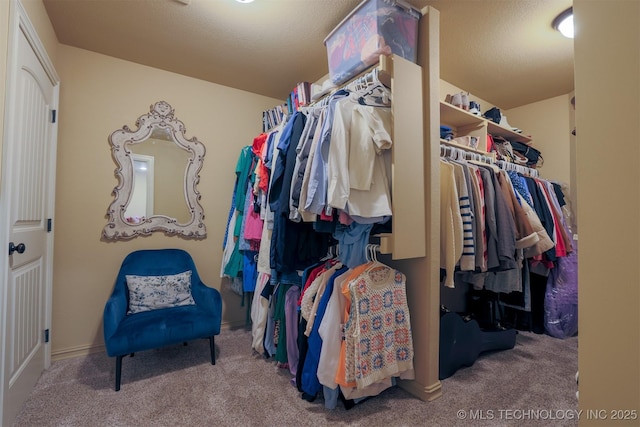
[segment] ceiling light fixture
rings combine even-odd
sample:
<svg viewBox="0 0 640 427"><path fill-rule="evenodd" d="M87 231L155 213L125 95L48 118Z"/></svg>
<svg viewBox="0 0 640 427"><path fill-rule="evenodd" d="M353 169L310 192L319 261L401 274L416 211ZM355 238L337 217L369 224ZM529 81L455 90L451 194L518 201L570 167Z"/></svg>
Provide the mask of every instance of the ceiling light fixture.
<svg viewBox="0 0 640 427"><path fill-rule="evenodd" d="M552 27L560 32L564 36L568 38L574 38L573 12L572 6L561 13L554 19L552 23Z"/></svg>
<svg viewBox="0 0 640 427"><path fill-rule="evenodd" d="M254 1L255 0L236 0L237 2L242 3L250 3Z"/></svg>

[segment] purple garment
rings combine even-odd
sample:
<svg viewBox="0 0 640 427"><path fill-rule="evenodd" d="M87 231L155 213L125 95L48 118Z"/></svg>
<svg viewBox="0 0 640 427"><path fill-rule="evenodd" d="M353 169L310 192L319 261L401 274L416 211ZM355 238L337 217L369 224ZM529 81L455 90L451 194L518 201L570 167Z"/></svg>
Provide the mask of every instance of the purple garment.
<svg viewBox="0 0 640 427"><path fill-rule="evenodd" d="M300 287L296 286L291 286L287 291L285 295L285 308L286 338L287 356L290 373L295 376L297 371L299 355L297 340L298 336L298 311L297 302L300 296Z"/></svg>
<svg viewBox="0 0 640 427"><path fill-rule="evenodd" d="M558 257L556 268L552 268L548 277L544 304L545 310L544 314L545 328L548 334L556 338L566 338L574 336L578 331L578 276L577 253L577 243L573 242L573 252L564 257Z"/></svg>

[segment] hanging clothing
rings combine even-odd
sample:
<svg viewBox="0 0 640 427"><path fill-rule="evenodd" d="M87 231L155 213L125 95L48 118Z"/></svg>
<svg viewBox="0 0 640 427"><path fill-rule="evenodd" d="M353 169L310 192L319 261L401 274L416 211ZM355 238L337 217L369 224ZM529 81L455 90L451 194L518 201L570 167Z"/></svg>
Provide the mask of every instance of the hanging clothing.
<svg viewBox="0 0 640 427"><path fill-rule="evenodd" d="M264 354L264 338L267 321L269 302L269 300L262 295L264 288L269 282L269 274L259 273L256 282L256 287L253 296L253 300L251 306L252 336L252 346L253 350L260 354Z"/></svg>
<svg viewBox="0 0 640 427"><path fill-rule="evenodd" d="M473 227L473 210L471 204L471 197L465 176L464 167L460 164L454 162L450 162L454 170L454 179L456 186L461 220L462 222L462 251L459 262L460 271L473 271L475 268L475 249Z"/></svg>
<svg viewBox="0 0 640 427"><path fill-rule="evenodd" d="M391 162L390 156L391 140L391 112L389 108L359 105L353 95L336 103L334 120L329 148L327 173L328 177L327 205L335 208L344 210L353 216L372 218L392 215L390 189L390 176L388 172Z"/></svg>
<svg viewBox="0 0 640 427"><path fill-rule="evenodd" d="M353 366L348 368L346 372L352 372L358 388L362 388L389 377L397 376L401 373L413 370L413 350L410 317L406 300L405 277L403 273L382 264L377 263L366 268L349 286L353 309L345 326L345 342L352 342L354 353Z"/></svg>
<svg viewBox="0 0 640 427"><path fill-rule="evenodd" d="M296 160L294 170L292 177L290 199L290 211L289 218L293 221L300 222L303 218L299 209L304 176L317 128L320 129L322 121L324 118L324 110L315 109L308 114L306 123L301 137L296 147Z"/></svg>
<svg viewBox="0 0 640 427"><path fill-rule="evenodd" d="M314 155L312 160L306 200L304 206L305 209L316 214L320 214L324 209L326 205L327 195L327 166L333 121L336 105L340 99L349 95L349 91L339 90L332 95L327 108L326 118L322 125L321 135L320 140L316 146Z"/></svg>
<svg viewBox="0 0 640 427"><path fill-rule="evenodd" d="M373 228L388 223L392 215L391 194L391 116L389 91L378 82L374 90L338 90L321 105L298 110L273 129L255 137L251 146L243 149L237 165L237 183L234 187L233 208L230 212L227 242L239 242L235 246L245 269L241 273L246 291L254 291L251 310L253 350L275 357L279 367L288 369L304 399L312 401L323 391L326 407L335 407L338 397L359 398L374 395L394 384L394 377L413 378L413 349L404 275L390 267L369 263L365 251ZM373 338L380 347L377 358L366 348L364 342ZM340 248L335 257L321 263L333 245ZM371 288L370 292L354 289L356 280ZM358 305L352 308L345 298L348 294ZM349 351L345 352L343 337L348 338ZM348 375L337 381L345 366ZM371 304L370 311L360 312L366 304ZM467 195L463 203L471 203L472 195ZM349 332L345 336L343 326L349 323ZM228 260L234 257L230 246Z"/></svg>
<svg viewBox="0 0 640 427"><path fill-rule="evenodd" d="M289 220L289 200L291 180L295 167L296 152L295 145L291 143L300 139L307 117L301 113L297 113L290 119L291 126L287 125L283 131L279 144L279 172L275 173L281 177L274 179L270 195L270 205L275 214L271 250L271 265L275 270L283 272L290 272L303 269L308 265L316 261L326 254L331 241L330 235L315 232L312 224L301 222L297 223Z"/></svg>
<svg viewBox="0 0 640 427"><path fill-rule="evenodd" d="M461 256L463 249L463 229L462 218L460 214L459 200L455 183L454 167L450 164L440 161L440 230L441 234L440 247L440 267L446 269L446 274L444 284L448 287L454 287L454 276L455 266Z"/></svg>
<svg viewBox="0 0 640 427"><path fill-rule="evenodd" d="M348 267L338 264L323 274L327 278L322 282L326 285L315 297L314 305L316 305L316 310L311 313L311 317L308 321L305 333L308 337L308 351L306 355L304 369L302 379L302 387L303 391L309 394L317 394L322 390L322 386L318 378L318 369L323 343L322 339L319 333L319 329L325 314L330 298L332 294L336 278L348 270Z"/></svg>

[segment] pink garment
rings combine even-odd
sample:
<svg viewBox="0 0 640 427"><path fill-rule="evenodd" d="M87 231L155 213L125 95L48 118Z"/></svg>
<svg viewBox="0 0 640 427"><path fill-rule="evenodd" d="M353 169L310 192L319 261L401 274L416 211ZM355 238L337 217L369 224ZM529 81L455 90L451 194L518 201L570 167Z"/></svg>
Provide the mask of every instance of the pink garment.
<svg viewBox="0 0 640 427"><path fill-rule="evenodd" d="M353 220L349 214L342 210L340 210L338 219L341 225L351 225L352 222L353 224Z"/></svg>
<svg viewBox="0 0 640 427"><path fill-rule="evenodd" d="M249 203L245 206L248 206L247 212L244 213L245 228L244 229L244 238L249 241L255 241L259 242L261 240L262 236L263 225L264 221L260 218L260 212L255 212L253 200L254 198L253 192L251 190L247 190L247 197L250 198Z"/></svg>

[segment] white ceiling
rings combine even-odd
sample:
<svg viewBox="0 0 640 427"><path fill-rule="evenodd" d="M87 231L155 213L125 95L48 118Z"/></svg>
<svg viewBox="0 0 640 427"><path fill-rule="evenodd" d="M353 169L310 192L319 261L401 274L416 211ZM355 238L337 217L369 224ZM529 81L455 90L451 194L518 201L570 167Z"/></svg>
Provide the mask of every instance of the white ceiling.
<svg viewBox="0 0 640 427"><path fill-rule="evenodd" d="M257 0L247 5L230 0L43 0L60 43L85 49L165 70L284 100L296 82L316 80L328 73L326 51L322 41L344 17L359 4L361 0ZM571 5L571 0L408 0L416 7L432 6L440 12L440 48L441 78L505 109L568 93L573 90L573 42L552 29L551 22L555 16Z"/></svg>

